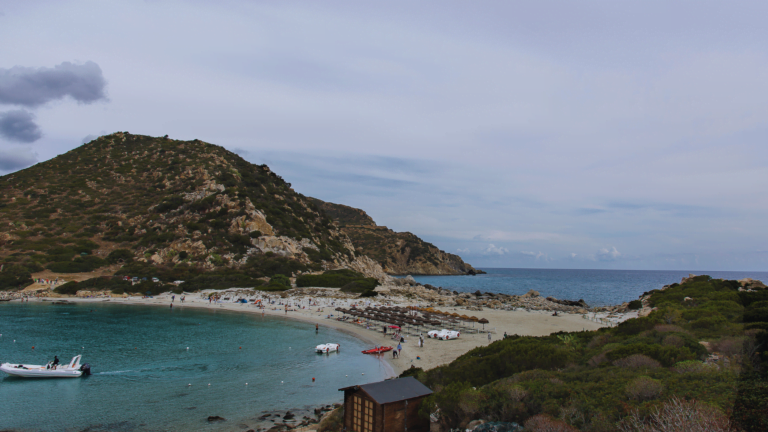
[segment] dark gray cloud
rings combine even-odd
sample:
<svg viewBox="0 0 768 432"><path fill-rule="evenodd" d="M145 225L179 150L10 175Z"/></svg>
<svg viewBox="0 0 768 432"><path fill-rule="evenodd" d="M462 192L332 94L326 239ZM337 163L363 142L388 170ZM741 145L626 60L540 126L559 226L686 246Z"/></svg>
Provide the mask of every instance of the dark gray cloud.
<svg viewBox="0 0 768 432"><path fill-rule="evenodd" d="M11 141L23 143L31 143L38 140L42 137L42 133L39 127L34 121L34 115L26 110L12 110L0 114L0 135Z"/></svg>
<svg viewBox="0 0 768 432"><path fill-rule="evenodd" d="M0 150L0 170L5 171L14 171L35 164L37 161L37 155L28 149L17 149L15 150Z"/></svg>
<svg viewBox="0 0 768 432"><path fill-rule="evenodd" d="M89 61L80 65L68 62L64 62L51 68L34 68L17 66L7 69L0 69L0 103L35 107L68 96L82 103L89 103L106 99L105 89L106 83L101 69L96 63Z"/></svg>

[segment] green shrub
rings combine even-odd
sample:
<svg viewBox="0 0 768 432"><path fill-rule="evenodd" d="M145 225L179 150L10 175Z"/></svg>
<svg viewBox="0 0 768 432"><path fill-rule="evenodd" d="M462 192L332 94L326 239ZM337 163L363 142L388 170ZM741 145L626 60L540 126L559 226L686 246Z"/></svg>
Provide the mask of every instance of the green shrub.
<svg viewBox="0 0 768 432"><path fill-rule="evenodd" d="M367 278L363 279L360 279L349 283L340 288L342 292L361 293L372 291L380 284L378 280L374 278Z"/></svg>
<svg viewBox="0 0 768 432"><path fill-rule="evenodd" d="M20 290L34 282L31 277L31 272L29 267L21 264L13 264L11 265L6 265L4 269L0 274L0 290L4 291L11 290Z"/></svg>
<svg viewBox="0 0 768 432"><path fill-rule="evenodd" d="M768 307L761 307L759 308L749 309L744 312L743 321L746 323L764 322L768 322Z"/></svg>
<svg viewBox="0 0 768 432"><path fill-rule="evenodd" d="M647 317L643 317L641 318L630 319L620 323L617 327L616 332L620 334L629 335L637 334L650 329L654 328L655 322L651 318Z"/></svg>
<svg viewBox="0 0 768 432"><path fill-rule="evenodd" d="M691 328L698 329L710 330L719 328L724 324L728 322L725 317L724 317L718 313L712 316L701 318L691 323L690 326Z"/></svg>
<svg viewBox="0 0 768 432"><path fill-rule="evenodd" d="M358 280L365 279L362 274L348 269L343 269L341 270L333 270L324 272L322 275L301 275L296 280L296 285L299 287L317 287L340 288L350 283Z"/></svg>
<svg viewBox="0 0 768 432"><path fill-rule="evenodd" d="M129 262L133 260L134 254L130 250L124 249L116 249L109 253L106 259L107 263L114 264L120 262Z"/></svg>
<svg viewBox="0 0 768 432"><path fill-rule="evenodd" d="M172 211L177 209L185 204L185 200L180 196L173 196L166 199L160 204L155 207L154 210L155 213L164 213Z"/></svg>
<svg viewBox="0 0 768 432"><path fill-rule="evenodd" d="M635 354L642 354L658 361L667 368L680 361L693 359L697 356L686 347L664 346L656 344L645 344L635 343L633 344L625 345L617 348L606 354L607 358L611 360L617 360Z"/></svg>
<svg viewBox="0 0 768 432"><path fill-rule="evenodd" d="M68 282L54 289L55 293L73 295L82 290L91 291L97 291L108 290L114 292L117 290L125 290L130 288L131 282L118 277L97 277L78 282Z"/></svg>
<svg viewBox="0 0 768 432"><path fill-rule="evenodd" d="M290 280L287 276L280 274L276 274L270 278L269 285L279 285L287 288L291 288L291 285Z"/></svg>
<svg viewBox="0 0 768 432"><path fill-rule="evenodd" d="M628 303L628 309L633 310L641 309L642 307L642 302L639 300L634 300Z"/></svg>
<svg viewBox="0 0 768 432"><path fill-rule="evenodd" d="M372 289L368 290L367 290L361 293L359 297L364 297L362 298L370 297L374 297L379 295L380 294L376 291Z"/></svg>
<svg viewBox="0 0 768 432"><path fill-rule="evenodd" d="M745 324L744 328L745 330L756 329L768 330L768 322L753 322L751 323Z"/></svg>
<svg viewBox="0 0 768 432"><path fill-rule="evenodd" d="M643 401L655 399L662 393L664 387L660 381L646 376L641 376L631 381L626 387L626 393L629 398Z"/></svg>
<svg viewBox="0 0 768 432"><path fill-rule="evenodd" d="M89 272L101 267L107 263L103 260L94 256L86 256L82 257L78 257L71 261L56 262L48 264L47 267L50 271L61 273L74 273Z"/></svg>

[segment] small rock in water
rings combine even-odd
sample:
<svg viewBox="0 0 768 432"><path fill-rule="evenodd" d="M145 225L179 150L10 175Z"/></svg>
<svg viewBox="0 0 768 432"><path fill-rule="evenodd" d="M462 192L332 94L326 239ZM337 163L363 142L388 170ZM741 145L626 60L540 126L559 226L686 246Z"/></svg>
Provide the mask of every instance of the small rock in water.
<svg viewBox="0 0 768 432"><path fill-rule="evenodd" d="M224 418L220 416L210 416L206 419L210 422L217 421L225 421L225 418Z"/></svg>
<svg viewBox="0 0 768 432"><path fill-rule="evenodd" d="M285 420L293 419L295 416L294 414L289 411L283 416L284 421Z"/></svg>

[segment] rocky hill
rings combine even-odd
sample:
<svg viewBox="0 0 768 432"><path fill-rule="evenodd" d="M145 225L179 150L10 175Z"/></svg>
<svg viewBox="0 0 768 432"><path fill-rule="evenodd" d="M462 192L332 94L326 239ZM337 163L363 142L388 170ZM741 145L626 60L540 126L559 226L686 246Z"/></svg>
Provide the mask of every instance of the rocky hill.
<svg viewBox="0 0 768 432"><path fill-rule="evenodd" d="M309 199L332 218L344 234L348 236L355 248L356 252L372 258L389 274L398 275L412 274L417 275L447 275L478 274L483 272L466 263L458 256L441 250L432 244L424 241L410 232L398 233L384 226L378 226L371 217L362 210L339 204L325 202L314 198Z"/></svg>
<svg viewBox="0 0 768 432"><path fill-rule="evenodd" d="M29 168L0 178L0 289L20 288L31 283L30 273L45 269L60 273L88 272L112 265L120 276L156 277L165 282L184 280L191 286L254 286L277 274L290 276L313 271L349 268L382 280L388 278L381 266L368 256L378 256L368 247L369 254L359 254L348 236L314 200L294 191L289 184L265 165L254 165L222 147L196 140L184 141L119 132L101 137L71 151Z"/></svg>

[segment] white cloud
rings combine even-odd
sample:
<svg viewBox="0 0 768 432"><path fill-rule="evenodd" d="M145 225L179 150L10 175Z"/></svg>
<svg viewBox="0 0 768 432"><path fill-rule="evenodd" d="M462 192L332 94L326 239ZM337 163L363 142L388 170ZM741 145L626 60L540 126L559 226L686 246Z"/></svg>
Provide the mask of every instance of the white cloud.
<svg viewBox="0 0 768 432"><path fill-rule="evenodd" d="M571 253L570 256L572 259L576 258L577 254L575 253Z"/></svg>
<svg viewBox="0 0 768 432"><path fill-rule="evenodd" d="M598 260L603 261L614 261L623 255L617 250L615 246L610 249L603 248L599 250L596 256Z"/></svg>
<svg viewBox="0 0 768 432"><path fill-rule="evenodd" d="M527 251L521 251L521 254L529 256L534 257L536 261L550 261L548 254L540 251L539 252Z"/></svg>
<svg viewBox="0 0 768 432"><path fill-rule="evenodd" d="M485 234L480 234L474 237L473 240L484 241L503 241L507 242L520 241L557 241L563 239L562 235L556 233L542 232L527 232L505 231L492 231Z"/></svg>
<svg viewBox="0 0 768 432"><path fill-rule="evenodd" d="M458 253L462 253L466 254L470 252L471 251L467 248L459 248L455 251Z"/></svg>
<svg viewBox="0 0 768 432"><path fill-rule="evenodd" d="M485 255L504 255L509 253L509 249L502 247L497 247L493 244L489 244L486 249L483 250L482 254Z"/></svg>

